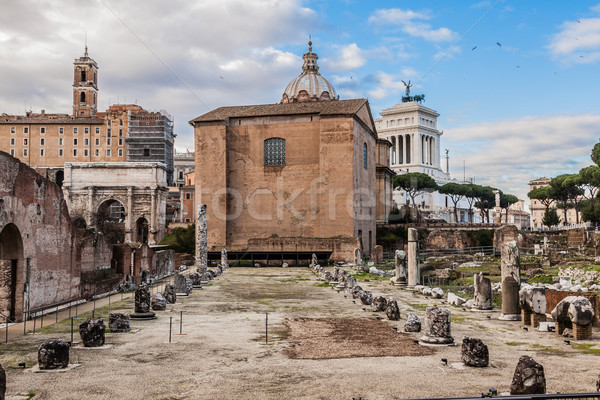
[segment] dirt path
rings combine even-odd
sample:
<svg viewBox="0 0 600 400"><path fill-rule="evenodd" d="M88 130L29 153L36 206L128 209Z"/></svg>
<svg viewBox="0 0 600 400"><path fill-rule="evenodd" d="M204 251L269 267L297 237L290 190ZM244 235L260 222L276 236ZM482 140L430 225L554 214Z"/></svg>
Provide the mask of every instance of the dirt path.
<svg viewBox="0 0 600 400"><path fill-rule="evenodd" d="M497 322L498 312L488 320L485 314L467 312L452 306L452 333L458 343L466 335L480 338L489 346L491 367L482 369L451 367L460 362L460 346L436 348L432 355L418 356L321 359L289 359L284 351L289 345L283 319L296 317L319 318L371 317L375 314L323 284L306 268L232 268L203 290L195 290L190 297L181 299L152 321L131 321L135 333L120 334L108 333L106 343L113 345L107 349L83 349L75 345L71 350L71 362L82 364L78 368L60 373L31 373L17 367L19 362L35 363L38 345L45 339L57 337L70 340L70 330L65 324L46 329L40 334L15 339L14 343L3 345L0 362L7 369L8 395L35 393L34 399L286 399L348 399L359 397L367 399L455 396L478 396L492 387L507 392L519 355L528 354L545 367L548 393L593 391L600 368L600 354L584 354L584 348L574 349L578 343L592 345L591 350L600 348L600 338L596 329L593 341L577 343L568 346L554 334L523 330L517 322ZM394 287L383 281L361 282L362 288L397 299L404 318L409 310L423 318L425 306L443 303ZM173 317L174 334L179 332L179 311L183 311L183 335L173 335L173 343L169 343L169 317ZM112 311L132 312L133 306L131 298L112 305ZM265 344L265 315L269 312L269 343ZM384 322L402 330L404 320ZM442 363L440 358L448 358L448 366ZM411 334L417 340L420 334Z"/></svg>

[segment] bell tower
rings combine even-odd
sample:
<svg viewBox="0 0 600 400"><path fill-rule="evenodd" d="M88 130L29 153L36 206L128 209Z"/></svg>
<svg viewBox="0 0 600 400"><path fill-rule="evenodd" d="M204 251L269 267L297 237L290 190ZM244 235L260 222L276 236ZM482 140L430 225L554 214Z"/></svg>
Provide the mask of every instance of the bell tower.
<svg viewBox="0 0 600 400"><path fill-rule="evenodd" d="M97 110L97 94L98 90L97 81L97 76L98 66L95 61L88 56L87 46L86 45L84 56L74 60L73 102L73 117L78 118L95 117Z"/></svg>

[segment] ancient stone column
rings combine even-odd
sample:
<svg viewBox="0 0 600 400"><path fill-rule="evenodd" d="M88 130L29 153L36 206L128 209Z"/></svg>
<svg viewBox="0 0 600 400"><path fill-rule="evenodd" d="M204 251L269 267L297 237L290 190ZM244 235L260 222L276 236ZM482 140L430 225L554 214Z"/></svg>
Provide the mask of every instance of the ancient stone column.
<svg viewBox="0 0 600 400"><path fill-rule="evenodd" d="M229 268L228 259L227 251L224 247L221 251L221 265L223 269Z"/></svg>
<svg viewBox="0 0 600 400"><path fill-rule="evenodd" d="M383 261L383 246L379 245L376 245L373 247L371 260L375 263L382 263Z"/></svg>
<svg viewBox="0 0 600 400"><path fill-rule="evenodd" d="M125 243L133 243L133 211L132 213L133 207L133 187L127 187L127 208L126 213L127 213L125 221Z"/></svg>
<svg viewBox="0 0 600 400"><path fill-rule="evenodd" d="M143 284L135 291L135 312L130 314L130 319L136 319L140 320L155 319L156 317L154 312L150 311L150 292L146 286Z"/></svg>
<svg viewBox="0 0 600 400"><path fill-rule="evenodd" d="M94 209L93 205L94 191L94 187L89 185L88 190L88 209L86 214L88 215L88 219L87 224L88 228L94 228L96 225L96 216L93 212L92 210Z"/></svg>
<svg viewBox="0 0 600 400"><path fill-rule="evenodd" d="M408 255L407 259L408 269L408 286L415 287L419 282L420 278L419 274L418 259L418 233L417 229L409 228L408 231Z"/></svg>
<svg viewBox="0 0 600 400"><path fill-rule="evenodd" d="M354 251L354 264L356 269L361 270L363 269L363 266L362 253L360 249L361 248L355 248Z"/></svg>
<svg viewBox="0 0 600 400"><path fill-rule="evenodd" d="M421 337L420 341L425 344L444 345L450 345L454 343L453 337L451 335L451 315L450 310L442 308L432 307L428 307L426 311L424 327L424 336Z"/></svg>
<svg viewBox="0 0 600 400"><path fill-rule="evenodd" d="M503 244L501 248L501 269L502 291L502 312L499 319L504 320L518 321L520 318L519 297L520 281L520 260L519 249L516 241L510 241Z"/></svg>
<svg viewBox="0 0 600 400"><path fill-rule="evenodd" d="M492 290L491 281L487 278L485 278L481 272L474 274L474 303L471 310L480 311L489 311L493 310L492 301Z"/></svg>
<svg viewBox="0 0 600 400"><path fill-rule="evenodd" d="M156 207L156 192L157 188L152 186L151 191L151 210L150 233L150 237L149 244L151 245L156 244L157 223L156 222L157 218Z"/></svg>
<svg viewBox="0 0 600 400"><path fill-rule="evenodd" d="M187 281L185 276L179 273L177 273L174 277L174 281L175 291L178 297L179 296L188 296L189 292L187 286Z"/></svg>
<svg viewBox="0 0 600 400"><path fill-rule="evenodd" d="M197 232L196 247L196 268L198 273L203 277L207 272L207 229L206 208L206 204L199 204L197 209L196 234Z"/></svg>
<svg viewBox="0 0 600 400"><path fill-rule="evenodd" d="M393 284L400 286L401 284L402 286L406 285L407 272L406 267L406 253L401 250L395 250L395 277L391 279Z"/></svg>

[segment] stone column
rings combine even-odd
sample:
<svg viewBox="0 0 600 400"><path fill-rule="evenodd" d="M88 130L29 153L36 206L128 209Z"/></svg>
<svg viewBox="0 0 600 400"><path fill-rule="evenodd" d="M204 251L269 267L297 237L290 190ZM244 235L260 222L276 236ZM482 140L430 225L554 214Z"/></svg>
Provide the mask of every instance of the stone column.
<svg viewBox="0 0 600 400"><path fill-rule="evenodd" d="M229 267L228 261L228 257L226 248L223 248L221 251L221 267L225 269Z"/></svg>
<svg viewBox="0 0 600 400"><path fill-rule="evenodd" d="M151 245L156 244L156 231L157 233L156 226L156 192L157 188L152 186L151 191L151 210L150 233L150 237L149 244Z"/></svg>
<svg viewBox="0 0 600 400"><path fill-rule="evenodd" d="M407 259L408 267L408 286L413 287L419 284L420 276L419 277L418 254L418 234L417 229L409 228L408 231L408 261Z"/></svg>
<svg viewBox="0 0 600 400"><path fill-rule="evenodd" d="M93 228L96 226L95 215L93 208L94 187L89 185L88 190L88 218L87 225L89 228Z"/></svg>
<svg viewBox="0 0 600 400"><path fill-rule="evenodd" d="M450 345L454 343L453 337L451 335L451 314L449 310L444 308L431 307L426 309L425 322L424 336L421 337L420 341L425 344L444 345Z"/></svg>
<svg viewBox="0 0 600 400"><path fill-rule="evenodd" d="M493 311L492 300L492 290L491 283L490 279L484 277L481 272L474 274L474 303L471 310L478 311Z"/></svg>
<svg viewBox="0 0 600 400"><path fill-rule="evenodd" d="M500 318L502 320L507 320L516 321L520 320L519 296L520 282L520 260L519 249L516 241L510 241L503 244L501 248L501 270L502 292L502 312Z"/></svg>
<svg viewBox="0 0 600 400"><path fill-rule="evenodd" d="M395 250L395 277L391 279L393 284L400 286L406 286L406 262L405 264L406 255L404 251L400 250Z"/></svg>
<svg viewBox="0 0 600 400"><path fill-rule="evenodd" d="M204 278L204 276L207 272L207 231L206 208L206 204L199 204L197 208L196 229L196 269L199 274Z"/></svg>
<svg viewBox="0 0 600 400"><path fill-rule="evenodd" d="M133 241L133 187L127 187L127 214L125 222L125 243L132 243Z"/></svg>

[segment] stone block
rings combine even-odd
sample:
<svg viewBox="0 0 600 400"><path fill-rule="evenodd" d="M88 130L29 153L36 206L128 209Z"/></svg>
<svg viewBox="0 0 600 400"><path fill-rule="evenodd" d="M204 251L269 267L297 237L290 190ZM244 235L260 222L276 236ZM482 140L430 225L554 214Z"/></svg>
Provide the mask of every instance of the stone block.
<svg viewBox="0 0 600 400"><path fill-rule="evenodd" d="M71 343L60 339L51 339L42 343L38 349L38 360L39 368L43 370L54 369L60 369L68 367L69 361L69 350Z"/></svg>

